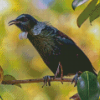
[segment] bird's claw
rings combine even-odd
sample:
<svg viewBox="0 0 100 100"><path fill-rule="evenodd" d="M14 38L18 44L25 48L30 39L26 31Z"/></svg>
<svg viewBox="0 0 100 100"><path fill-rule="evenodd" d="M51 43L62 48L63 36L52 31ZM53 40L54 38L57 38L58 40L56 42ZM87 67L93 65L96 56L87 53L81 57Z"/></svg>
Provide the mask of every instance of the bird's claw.
<svg viewBox="0 0 100 100"><path fill-rule="evenodd" d="M44 82L44 86L43 84L42 88L46 85L47 87L47 83L48 81L48 85L51 86L50 81L51 77L49 76L45 76L44 78L43 76Z"/></svg>
<svg viewBox="0 0 100 100"><path fill-rule="evenodd" d="M77 84L78 78L78 74L77 72L72 80L72 84L75 80L75 83L74 88Z"/></svg>

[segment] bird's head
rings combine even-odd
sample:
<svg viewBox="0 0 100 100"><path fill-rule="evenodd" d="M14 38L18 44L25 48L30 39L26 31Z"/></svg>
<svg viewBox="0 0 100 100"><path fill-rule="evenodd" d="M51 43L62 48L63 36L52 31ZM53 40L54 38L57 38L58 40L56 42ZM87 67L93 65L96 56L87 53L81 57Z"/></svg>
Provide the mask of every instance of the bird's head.
<svg viewBox="0 0 100 100"><path fill-rule="evenodd" d="M23 32L27 32L28 31L33 27L35 27L33 26L37 24L37 20L30 15L28 14L23 14L19 16L14 20L12 20L7 24L11 25L15 25L20 28Z"/></svg>

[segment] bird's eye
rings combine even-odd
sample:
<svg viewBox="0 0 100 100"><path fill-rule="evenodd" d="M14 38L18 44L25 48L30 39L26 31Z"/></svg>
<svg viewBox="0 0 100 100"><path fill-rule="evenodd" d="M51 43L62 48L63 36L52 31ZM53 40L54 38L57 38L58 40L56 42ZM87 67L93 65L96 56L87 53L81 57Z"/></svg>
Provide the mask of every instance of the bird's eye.
<svg viewBox="0 0 100 100"><path fill-rule="evenodd" d="M23 17L19 19L21 20L19 21L26 22L28 19L24 17Z"/></svg>
<svg viewBox="0 0 100 100"><path fill-rule="evenodd" d="M29 19L25 18L24 17L24 21L27 21Z"/></svg>

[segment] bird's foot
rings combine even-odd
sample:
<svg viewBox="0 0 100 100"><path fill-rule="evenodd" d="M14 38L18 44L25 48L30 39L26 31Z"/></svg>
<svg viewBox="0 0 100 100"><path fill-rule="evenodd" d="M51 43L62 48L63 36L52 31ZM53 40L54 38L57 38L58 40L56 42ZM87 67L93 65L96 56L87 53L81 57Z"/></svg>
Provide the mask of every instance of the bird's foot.
<svg viewBox="0 0 100 100"><path fill-rule="evenodd" d="M47 87L47 82L49 86L51 86L50 82L51 78L54 78L54 76L45 76L43 77L44 81L44 86L43 84L42 88L46 85Z"/></svg>
<svg viewBox="0 0 100 100"><path fill-rule="evenodd" d="M77 84L78 78L79 77L78 73L83 73L80 71L78 72L77 72L72 80L72 84L75 80L75 83L74 88Z"/></svg>
<svg viewBox="0 0 100 100"><path fill-rule="evenodd" d="M19 38L20 40L25 39L27 39L28 32L23 32L19 34Z"/></svg>
<svg viewBox="0 0 100 100"><path fill-rule="evenodd" d="M72 80L72 84L75 80L75 83L74 88L77 84L78 78L78 72L77 72Z"/></svg>

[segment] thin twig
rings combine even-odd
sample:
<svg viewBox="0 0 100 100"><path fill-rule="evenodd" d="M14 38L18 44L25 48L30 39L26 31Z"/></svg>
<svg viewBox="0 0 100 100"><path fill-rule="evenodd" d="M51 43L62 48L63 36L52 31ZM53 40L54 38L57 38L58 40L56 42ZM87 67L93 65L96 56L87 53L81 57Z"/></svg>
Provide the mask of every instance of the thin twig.
<svg viewBox="0 0 100 100"><path fill-rule="evenodd" d="M12 85L22 83L35 83L44 82L44 80L42 79L28 79L24 80L12 80L2 81L1 85L2 84L11 84ZM50 80L51 82L54 81L62 82L60 81L65 82L72 82L72 79L67 78L63 78L63 80L60 79L62 78L54 78L56 79L51 78Z"/></svg>

